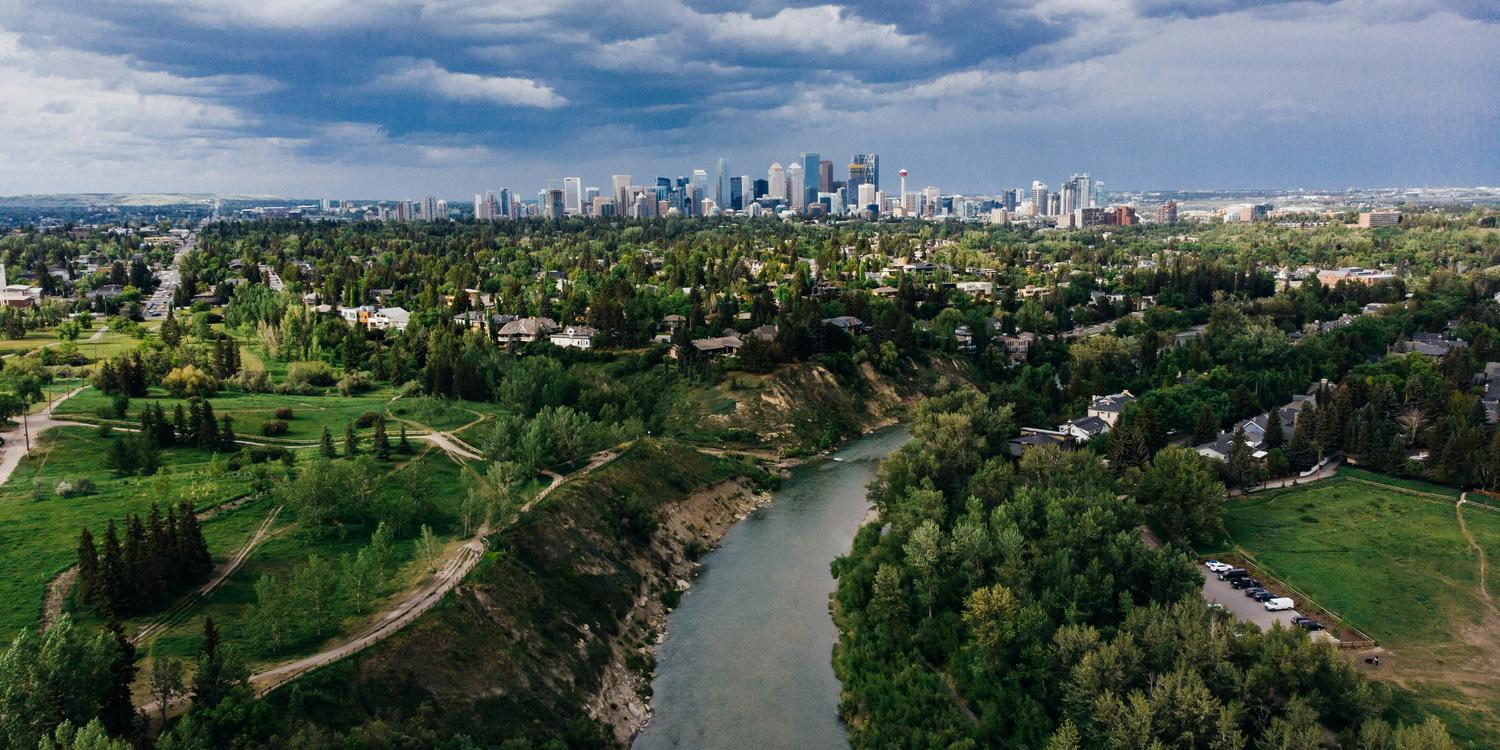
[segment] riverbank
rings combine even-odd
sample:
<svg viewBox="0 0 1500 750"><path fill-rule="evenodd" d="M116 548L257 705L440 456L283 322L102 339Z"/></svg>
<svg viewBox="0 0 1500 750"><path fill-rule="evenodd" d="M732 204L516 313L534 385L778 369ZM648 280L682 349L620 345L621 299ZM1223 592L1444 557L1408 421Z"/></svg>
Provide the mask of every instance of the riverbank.
<svg viewBox="0 0 1500 750"><path fill-rule="evenodd" d="M866 487L882 458L908 439L900 428L874 431L850 441L830 456L813 457L790 472L767 505L762 500L720 532L719 546L698 563L686 566L696 577L667 582L687 594L675 610L657 609L656 643L647 651L658 660L650 690L652 705L627 717L641 732L634 742L636 750L689 747L710 750L718 748L840 747L846 733L836 713L839 688L830 660L836 633L827 606L834 584L828 564L847 549L867 514Z"/></svg>

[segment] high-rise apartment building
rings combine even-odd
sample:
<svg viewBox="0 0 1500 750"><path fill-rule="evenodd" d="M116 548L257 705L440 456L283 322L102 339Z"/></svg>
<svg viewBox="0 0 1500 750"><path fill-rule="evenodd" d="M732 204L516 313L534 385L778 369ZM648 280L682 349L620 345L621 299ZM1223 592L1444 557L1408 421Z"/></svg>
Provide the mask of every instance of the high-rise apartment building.
<svg viewBox="0 0 1500 750"><path fill-rule="evenodd" d="M1168 202L1158 207L1156 214L1156 222L1162 224L1175 224L1178 219L1178 205L1175 200L1169 200Z"/></svg>
<svg viewBox="0 0 1500 750"><path fill-rule="evenodd" d="M1039 181L1033 181L1031 192L1031 200L1038 215L1047 215L1049 204L1049 193L1047 185Z"/></svg>

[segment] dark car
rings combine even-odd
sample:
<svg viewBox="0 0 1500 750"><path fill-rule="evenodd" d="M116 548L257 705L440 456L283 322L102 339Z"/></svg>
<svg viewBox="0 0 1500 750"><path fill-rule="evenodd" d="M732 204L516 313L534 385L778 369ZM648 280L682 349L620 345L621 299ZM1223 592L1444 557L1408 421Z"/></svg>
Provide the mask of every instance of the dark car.
<svg viewBox="0 0 1500 750"><path fill-rule="evenodd" d="M1251 589L1256 593L1250 594L1251 598L1259 602L1264 602L1278 597L1275 593L1262 589Z"/></svg>
<svg viewBox="0 0 1500 750"><path fill-rule="evenodd" d="M1296 623L1297 626L1309 631L1319 631L1324 629L1323 625L1315 620L1309 619L1304 619L1303 621Z"/></svg>
<svg viewBox="0 0 1500 750"><path fill-rule="evenodd" d="M1261 582L1255 579L1247 577L1241 577L1230 581L1231 586L1236 589L1256 588L1261 586Z"/></svg>
<svg viewBox="0 0 1500 750"><path fill-rule="evenodd" d="M1248 577L1248 571L1242 568L1235 568L1224 572L1217 575L1218 579L1222 581L1228 581L1237 578Z"/></svg>

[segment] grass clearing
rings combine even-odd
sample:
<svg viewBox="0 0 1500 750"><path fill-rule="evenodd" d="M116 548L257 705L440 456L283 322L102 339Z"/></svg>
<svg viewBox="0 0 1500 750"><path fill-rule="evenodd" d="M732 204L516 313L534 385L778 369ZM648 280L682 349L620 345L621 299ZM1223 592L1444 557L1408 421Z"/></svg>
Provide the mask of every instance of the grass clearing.
<svg viewBox="0 0 1500 750"><path fill-rule="evenodd" d="M1260 493L1229 504L1224 521L1232 547L1377 639L1386 652L1381 668L1369 670L1372 677L1389 681L1397 692L1396 710L1409 722L1426 713L1436 713L1473 747L1500 747L1500 610L1486 592L1500 592L1500 573L1489 565L1481 588L1479 545L1493 561L1500 552L1500 514L1466 504L1461 511L1473 544L1460 525L1456 501L1460 493L1448 488L1345 468L1336 478L1297 488Z"/></svg>
<svg viewBox="0 0 1500 750"><path fill-rule="evenodd" d="M309 396L273 394L252 394L234 390L222 390L209 400L216 416L232 415L235 433L243 439L260 440L262 425L276 418L276 411L281 408L292 408L293 418L286 420L289 431L275 440L310 443L320 439L323 428L327 427L337 442L341 441L345 427L367 412L385 414L387 403L396 391L389 388L378 388L367 392L347 397L335 395ZM54 414L60 419L76 419L82 421L100 421L100 413L107 413L112 403L111 397L93 388L88 388L60 406ZM140 407L159 402L170 419L175 406L187 407L187 401L176 399L165 389L152 387L145 398L131 399L126 418L118 424L132 426L138 423ZM366 427L358 432L366 437L370 430Z"/></svg>
<svg viewBox="0 0 1500 750"><path fill-rule="evenodd" d="M45 587L53 576L76 562L76 546L81 527L88 526L100 540L108 521L132 514L145 514L153 502L193 498L200 510L245 494L251 488L247 477L224 467L225 458L215 462L212 453L187 449L164 450L166 466L156 477L118 477L101 465L108 441L93 427L62 427L32 438L38 448L21 462L8 482L0 488L0 602L0 633L38 625ZM98 491L86 496L58 497L53 490L59 481L92 478ZM221 531L214 523L204 525L213 555L228 554L223 544L231 541L234 533L228 526Z"/></svg>

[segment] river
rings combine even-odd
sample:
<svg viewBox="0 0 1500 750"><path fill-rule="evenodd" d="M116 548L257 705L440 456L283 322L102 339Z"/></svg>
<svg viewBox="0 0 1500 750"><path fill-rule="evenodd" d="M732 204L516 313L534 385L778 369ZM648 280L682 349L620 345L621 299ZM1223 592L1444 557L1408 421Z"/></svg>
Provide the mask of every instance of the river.
<svg viewBox="0 0 1500 750"><path fill-rule="evenodd" d="M702 569L677 609L668 616L668 635L658 647L653 699L654 717L633 744L633 750L712 749L848 748L845 728L837 713L840 686L831 666L831 652L837 637L827 606L835 585L828 564L846 551L869 509L865 487L874 478L879 461L910 439L904 427L892 427L852 441L831 457L793 469L770 503L728 531L718 548L704 557Z"/></svg>

